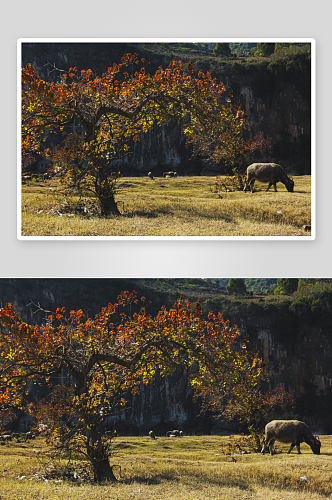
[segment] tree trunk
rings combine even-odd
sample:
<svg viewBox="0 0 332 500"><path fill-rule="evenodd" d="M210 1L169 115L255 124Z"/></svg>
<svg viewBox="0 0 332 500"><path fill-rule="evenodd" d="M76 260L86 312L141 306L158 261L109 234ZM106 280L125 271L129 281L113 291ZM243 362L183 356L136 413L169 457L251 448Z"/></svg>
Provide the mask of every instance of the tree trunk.
<svg viewBox="0 0 332 500"><path fill-rule="evenodd" d="M110 443L109 439L104 437L101 429L96 426L90 425L88 430L86 450L93 470L94 478L94 482L110 481L114 482L117 481L113 473L112 468L109 463L109 449Z"/></svg>
<svg viewBox="0 0 332 500"><path fill-rule="evenodd" d="M100 482L107 481L116 482L117 480L113 473L113 469L112 471L113 466L110 466L108 458L105 458L101 460L95 460L92 464L94 476L94 481L96 482Z"/></svg>
<svg viewBox="0 0 332 500"><path fill-rule="evenodd" d="M118 209L115 201L113 196L99 196L98 200L100 205L101 213L102 216L113 215L121 215L121 214Z"/></svg>
<svg viewBox="0 0 332 500"><path fill-rule="evenodd" d="M118 209L114 198L115 188L115 182L118 177L110 177L107 171L101 169L97 169L95 173L95 178L94 182L95 186L95 192L98 198L99 204L100 206L101 216L116 215L121 215Z"/></svg>

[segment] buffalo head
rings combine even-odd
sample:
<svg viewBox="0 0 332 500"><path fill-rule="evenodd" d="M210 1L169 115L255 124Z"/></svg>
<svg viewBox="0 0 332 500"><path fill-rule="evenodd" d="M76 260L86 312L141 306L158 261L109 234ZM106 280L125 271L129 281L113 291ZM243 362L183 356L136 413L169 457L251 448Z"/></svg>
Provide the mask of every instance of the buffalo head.
<svg viewBox="0 0 332 500"><path fill-rule="evenodd" d="M313 438L310 442L309 444L313 453L316 454L320 454L321 443L318 437L317 436L313 436Z"/></svg>
<svg viewBox="0 0 332 500"><path fill-rule="evenodd" d="M285 183L286 188L288 191L289 192L293 192L294 190L294 182L292 178L290 177L288 177Z"/></svg>

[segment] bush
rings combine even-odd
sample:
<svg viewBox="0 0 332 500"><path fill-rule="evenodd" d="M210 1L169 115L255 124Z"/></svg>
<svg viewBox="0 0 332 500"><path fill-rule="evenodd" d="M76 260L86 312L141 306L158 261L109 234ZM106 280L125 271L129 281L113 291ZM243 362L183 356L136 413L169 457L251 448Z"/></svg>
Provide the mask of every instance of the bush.
<svg viewBox="0 0 332 500"><path fill-rule="evenodd" d="M246 294L247 291L246 286L243 279L241 278L230 278L230 279L227 286L226 285L226 290L229 295L234 294L238 295L237 294L241 295Z"/></svg>

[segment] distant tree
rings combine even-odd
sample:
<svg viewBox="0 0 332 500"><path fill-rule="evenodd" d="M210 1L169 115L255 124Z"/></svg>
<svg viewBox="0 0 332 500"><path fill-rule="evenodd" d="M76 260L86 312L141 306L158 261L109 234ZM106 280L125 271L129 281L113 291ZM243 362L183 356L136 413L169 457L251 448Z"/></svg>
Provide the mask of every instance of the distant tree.
<svg viewBox="0 0 332 500"><path fill-rule="evenodd" d="M292 47L294 45L290 43L275 43L275 52L281 51L279 52L281 52L286 50ZM301 46L303 44L294 44L297 46Z"/></svg>
<svg viewBox="0 0 332 500"><path fill-rule="evenodd" d="M270 295L274 294L274 292L277 286L276 284L271 284L268 288L267 290L267 294Z"/></svg>
<svg viewBox="0 0 332 500"><path fill-rule="evenodd" d="M216 43L216 45L213 51L216 57L231 57L232 54L229 45L229 43Z"/></svg>
<svg viewBox="0 0 332 500"><path fill-rule="evenodd" d="M246 286L243 279L239 278L230 278L227 287L226 285L226 290L229 295L234 294L244 295L247 291Z"/></svg>
<svg viewBox="0 0 332 500"><path fill-rule="evenodd" d="M214 286L218 286L220 285L219 280L218 278L207 278L206 281L207 283L212 285Z"/></svg>
<svg viewBox="0 0 332 500"><path fill-rule="evenodd" d="M257 46L257 48L254 54L256 56L262 56L267 57L274 53L275 49L275 43L258 43Z"/></svg>
<svg viewBox="0 0 332 500"><path fill-rule="evenodd" d="M277 284L277 288L275 288L274 293L274 294L279 295L290 295L294 293L298 288L298 284L299 280L298 278L279 278Z"/></svg>
<svg viewBox="0 0 332 500"><path fill-rule="evenodd" d="M202 50L207 51L208 49L208 43L197 42L197 44L196 45L199 50Z"/></svg>

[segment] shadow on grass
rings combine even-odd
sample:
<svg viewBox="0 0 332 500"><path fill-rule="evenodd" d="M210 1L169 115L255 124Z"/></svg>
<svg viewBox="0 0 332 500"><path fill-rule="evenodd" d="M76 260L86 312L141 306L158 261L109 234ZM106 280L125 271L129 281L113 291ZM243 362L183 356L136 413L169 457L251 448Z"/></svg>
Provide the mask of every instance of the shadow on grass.
<svg viewBox="0 0 332 500"><path fill-rule="evenodd" d="M179 210L175 214L171 207L167 208L154 209L150 212L140 210L136 210L131 214L121 214L124 216L129 218L136 217L140 217L148 219L157 218L161 216L166 216L173 217L179 219L186 217L187 211L182 211L182 216L178 216ZM234 223L234 217L229 214L225 214L221 213L216 216L212 215L207 212L203 213L193 207L193 208L188 215L188 218L192 219L197 218L208 220L221 220L228 223Z"/></svg>
<svg viewBox="0 0 332 500"><path fill-rule="evenodd" d="M157 473L152 477L148 477L143 474L138 474L131 478L121 480L121 483L129 485L136 483L152 486L167 482L174 485L174 483L178 484L179 492L182 486L189 485L194 489L206 485L219 488L237 488L243 491L249 492L253 494L256 488L266 488L269 495L271 492L271 488L275 491L292 493L296 494L300 491L306 491L306 484L293 484L293 479L289 477L284 477L280 483L274 482L267 484L266 478L255 477L247 478L232 477L232 475L226 475L223 477L214 477L210 474L206 474L202 471L197 472L197 470L179 472L178 470L161 473ZM325 493L318 489L313 491L317 493Z"/></svg>
<svg viewBox="0 0 332 500"><path fill-rule="evenodd" d="M193 485L202 484L207 484L218 487L236 487L243 490L250 491L252 490L252 488L245 479L236 478L228 477L230 476L212 478L210 474L206 474L202 471L197 472L197 470L191 470L179 471L178 467L176 470L161 473L157 473L152 477L148 477L143 474L138 474L133 477L120 481L126 484L139 483L147 485L158 485L164 482L187 484Z"/></svg>
<svg viewBox="0 0 332 500"><path fill-rule="evenodd" d="M154 210L153 212L147 212L138 210L136 211L135 211L130 214L125 213L123 214L122 215L129 218L138 217L140 217L148 219L153 218L157 218L161 215L171 215L171 212L163 210L158 211Z"/></svg>

